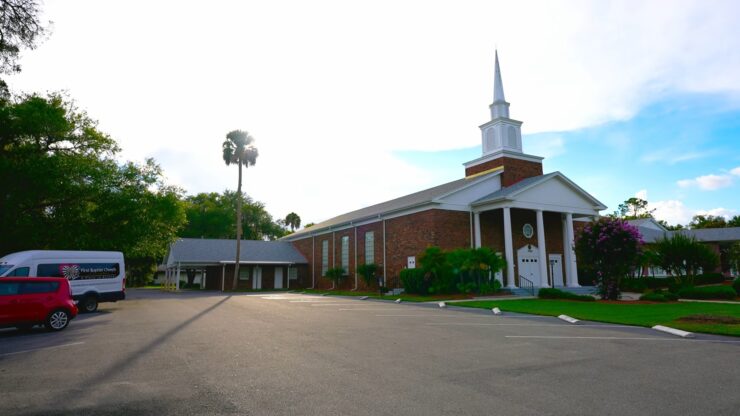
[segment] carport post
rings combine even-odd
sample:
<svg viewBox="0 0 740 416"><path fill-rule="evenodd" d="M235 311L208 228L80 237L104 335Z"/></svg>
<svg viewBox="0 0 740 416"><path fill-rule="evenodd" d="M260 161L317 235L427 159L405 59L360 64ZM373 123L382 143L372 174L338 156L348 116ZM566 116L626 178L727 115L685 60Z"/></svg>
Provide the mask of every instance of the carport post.
<svg viewBox="0 0 740 416"><path fill-rule="evenodd" d="M222 268L221 285L221 289L222 293L224 291L225 273L225 264L222 264Z"/></svg>
<svg viewBox="0 0 740 416"><path fill-rule="evenodd" d="M204 267L201 272L201 289L204 289L205 287L206 270Z"/></svg>
<svg viewBox="0 0 740 416"><path fill-rule="evenodd" d="M176 277L175 288L178 292L179 291L179 287L180 283L179 284L180 278L180 264L178 261L177 266Z"/></svg>

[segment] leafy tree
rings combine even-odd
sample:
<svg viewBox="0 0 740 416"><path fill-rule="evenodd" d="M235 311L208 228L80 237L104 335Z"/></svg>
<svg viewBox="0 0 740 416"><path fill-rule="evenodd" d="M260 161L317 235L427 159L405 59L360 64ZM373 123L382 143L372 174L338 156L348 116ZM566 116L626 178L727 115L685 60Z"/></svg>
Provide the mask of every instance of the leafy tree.
<svg viewBox="0 0 740 416"><path fill-rule="evenodd" d="M258 150L253 144L255 139L245 131L235 130L230 132L226 135L226 139L222 144L222 153L223 159L227 166L231 164L237 164L238 168L238 177L236 217L236 254L235 267L232 286L232 290L236 290L238 282L240 259L240 244L242 236L242 167L247 168L254 165L258 156Z"/></svg>
<svg viewBox="0 0 740 416"><path fill-rule="evenodd" d="M305 223L304 228L309 228L315 225L315 223L311 222L306 224Z"/></svg>
<svg viewBox="0 0 740 416"><path fill-rule="evenodd" d="M667 221L663 220L656 221L666 229L672 231L681 230L685 228L684 226L680 224L672 225L668 224Z"/></svg>
<svg viewBox="0 0 740 416"><path fill-rule="evenodd" d="M367 287L370 287L377 283L376 279L376 275L378 268L377 264L372 263L367 264L362 264L358 266L357 270L360 275L365 283Z"/></svg>
<svg viewBox="0 0 740 416"><path fill-rule="evenodd" d="M324 277L332 281L334 288L338 288L343 280L347 277L347 275L342 267L336 267L334 268L330 268L325 271Z"/></svg>
<svg viewBox="0 0 740 416"><path fill-rule="evenodd" d="M648 209L648 201L639 198L633 197L628 199L618 206L618 209L611 216L624 219L631 219L652 218L655 209Z"/></svg>
<svg viewBox="0 0 740 416"><path fill-rule="evenodd" d="M576 240L575 247L579 261L579 265L596 276L596 284L602 299L617 300L620 296L620 280L627 275L637 262L643 243L642 238L637 228L631 225L622 219L603 217L598 220L586 225Z"/></svg>
<svg viewBox="0 0 740 416"><path fill-rule="evenodd" d="M292 233L293 232L295 231L295 229L299 228L301 223L301 218L294 212L288 213L285 219L285 224L290 227Z"/></svg>
<svg viewBox="0 0 740 416"><path fill-rule="evenodd" d="M740 227L740 215L735 215L737 216L733 216L730 220L727 221L727 227Z"/></svg>
<svg viewBox="0 0 740 416"><path fill-rule="evenodd" d="M0 0L0 73L12 73L20 71L20 66L17 62L21 48L35 49L38 38L43 36L45 30L39 18L40 9L36 0Z"/></svg>
<svg viewBox="0 0 740 416"><path fill-rule="evenodd" d="M735 273L740 272L740 242L735 242L727 249L727 256L728 264L731 269L734 269Z"/></svg>
<svg viewBox="0 0 740 416"><path fill-rule="evenodd" d="M657 241L654 247L657 254L659 263L663 269L667 271L674 277L676 284L683 285L693 285L693 277L697 274L699 269L708 270L714 269L718 263L717 255L708 247L704 244L697 242L693 236L689 236L679 233L674 233L670 238L666 237Z"/></svg>
<svg viewBox="0 0 740 416"><path fill-rule="evenodd" d="M469 284L478 293L482 283L481 278L485 276L486 280L490 275L502 269L505 263L502 257L493 252L489 247L481 247L473 249L467 248L458 249L448 253L447 260L453 271L460 278L460 284L464 285Z"/></svg>
<svg viewBox="0 0 740 416"><path fill-rule="evenodd" d="M154 269L185 220L180 189L165 185L160 167L151 159L142 164L116 162L115 155L119 150L114 140L98 130L95 122L60 95L54 94L47 97L32 95L0 101L0 225L4 235L0 242L0 253L31 249L73 249L122 251L126 257L128 281L134 284L144 282L153 275Z"/></svg>
<svg viewBox="0 0 740 416"><path fill-rule="evenodd" d="M689 224L689 228L693 229L716 228L722 228L727 227L727 222L724 217L720 216L704 215L695 215L692 220Z"/></svg>

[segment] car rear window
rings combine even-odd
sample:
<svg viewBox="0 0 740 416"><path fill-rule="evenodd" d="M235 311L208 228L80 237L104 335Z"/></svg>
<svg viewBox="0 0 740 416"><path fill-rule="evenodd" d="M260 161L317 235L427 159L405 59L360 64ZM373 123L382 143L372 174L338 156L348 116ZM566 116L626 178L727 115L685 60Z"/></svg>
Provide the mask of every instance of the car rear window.
<svg viewBox="0 0 740 416"><path fill-rule="evenodd" d="M0 281L0 296L18 295L20 284L19 282L6 282Z"/></svg>
<svg viewBox="0 0 740 416"><path fill-rule="evenodd" d="M46 282L42 281L40 282L22 282L20 289L20 294L29 294L48 293L52 293L57 291L59 287L59 282Z"/></svg>

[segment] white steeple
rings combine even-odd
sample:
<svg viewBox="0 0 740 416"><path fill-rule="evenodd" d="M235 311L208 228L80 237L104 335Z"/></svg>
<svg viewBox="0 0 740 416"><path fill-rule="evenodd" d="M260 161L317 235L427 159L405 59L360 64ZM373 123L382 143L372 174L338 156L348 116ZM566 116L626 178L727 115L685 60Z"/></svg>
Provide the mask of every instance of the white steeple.
<svg viewBox="0 0 740 416"><path fill-rule="evenodd" d="M521 130L521 126L522 122L515 120L509 118L509 103L505 99L500 67L497 50L495 56L493 99L493 103L489 106L491 114L491 121L481 126L482 136L482 153L484 156L495 152L504 151L522 153Z"/></svg>

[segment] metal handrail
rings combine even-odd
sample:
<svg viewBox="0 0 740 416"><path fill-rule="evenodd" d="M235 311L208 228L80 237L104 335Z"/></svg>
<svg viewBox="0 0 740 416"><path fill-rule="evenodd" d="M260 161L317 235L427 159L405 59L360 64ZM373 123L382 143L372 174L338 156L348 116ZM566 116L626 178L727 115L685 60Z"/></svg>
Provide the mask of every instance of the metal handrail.
<svg viewBox="0 0 740 416"><path fill-rule="evenodd" d="M520 275L519 274L520 286L520 287L528 292L533 296L535 295L535 291L533 282L524 277Z"/></svg>

